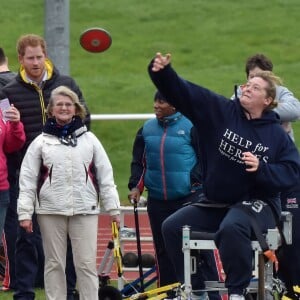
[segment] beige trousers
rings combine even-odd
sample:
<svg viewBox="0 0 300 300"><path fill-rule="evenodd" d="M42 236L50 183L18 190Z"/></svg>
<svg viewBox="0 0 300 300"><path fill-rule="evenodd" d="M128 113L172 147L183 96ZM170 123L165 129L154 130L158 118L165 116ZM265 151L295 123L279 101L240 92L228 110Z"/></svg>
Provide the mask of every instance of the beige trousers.
<svg viewBox="0 0 300 300"><path fill-rule="evenodd" d="M93 300L98 299L98 289L99 285L97 273L96 259L97 245L98 215L77 215L73 216L51 215L42 215L37 215L42 237L45 256L45 266L44 275L46 300L62 300L67 298L67 292L65 270L66 262L67 240L67 235L69 234L72 246L73 256L77 279L77 285L80 296L80 300Z"/></svg>

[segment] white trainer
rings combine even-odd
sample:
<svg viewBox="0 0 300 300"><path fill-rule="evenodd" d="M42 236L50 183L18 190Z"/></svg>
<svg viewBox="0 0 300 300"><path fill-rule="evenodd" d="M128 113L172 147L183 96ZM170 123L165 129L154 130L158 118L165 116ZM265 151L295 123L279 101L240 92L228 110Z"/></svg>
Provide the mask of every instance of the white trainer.
<svg viewBox="0 0 300 300"><path fill-rule="evenodd" d="M229 298L229 300L245 300L245 297L242 295L235 294L231 294Z"/></svg>

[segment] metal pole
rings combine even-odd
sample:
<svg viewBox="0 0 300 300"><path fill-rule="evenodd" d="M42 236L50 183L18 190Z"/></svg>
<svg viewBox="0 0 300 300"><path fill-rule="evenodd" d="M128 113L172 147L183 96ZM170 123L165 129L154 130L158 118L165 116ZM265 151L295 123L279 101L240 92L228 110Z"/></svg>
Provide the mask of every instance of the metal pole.
<svg viewBox="0 0 300 300"><path fill-rule="evenodd" d="M147 113L143 114L92 114L91 117L92 120L141 120L155 118L155 114L151 113Z"/></svg>
<svg viewBox="0 0 300 300"><path fill-rule="evenodd" d="M69 75L69 14L69 0L45 0L44 5L45 10L44 27L45 39L47 43L48 56L59 70L62 74Z"/></svg>
<svg viewBox="0 0 300 300"><path fill-rule="evenodd" d="M138 261L138 265L140 278L140 292L144 292L145 291L144 282L144 278L142 262L141 242L140 237L139 221L137 204L136 200L131 200L132 203L133 201L134 215L135 222L136 236L137 243Z"/></svg>

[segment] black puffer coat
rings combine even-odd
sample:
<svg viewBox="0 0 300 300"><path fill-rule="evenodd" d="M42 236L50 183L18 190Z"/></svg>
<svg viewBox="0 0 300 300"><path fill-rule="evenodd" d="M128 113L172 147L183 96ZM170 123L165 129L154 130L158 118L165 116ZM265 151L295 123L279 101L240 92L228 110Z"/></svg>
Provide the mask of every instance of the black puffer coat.
<svg viewBox="0 0 300 300"><path fill-rule="evenodd" d="M10 98L9 100L20 112L22 121L25 127L26 139L25 150L28 146L36 136L40 134L47 118L46 114L46 110L50 96L52 90L61 85L71 88L78 96L80 100L85 106L87 108L81 91L75 80L68 76L60 74L58 70L54 67L50 60L46 60L46 66L48 75L48 79L39 87L35 84L29 82L26 78L24 70L21 68L17 76L3 88L2 92L4 97ZM88 113L87 119L84 121L88 128L90 123L90 114Z"/></svg>
<svg viewBox="0 0 300 300"><path fill-rule="evenodd" d="M51 61L47 59L46 62L47 78L40 87L35 84L28 81L24 69L21 67L19 72L16 77L9 82L2 90L0 95L0 99L7 97L11 103L20 111L21 119L24 125L26 137L26 143L22 150L22 155L17 159L15 155L15 158L14 164L17 169L20 164L20 160L24 155L27 148L34 138L41 133L47 118L46 111L50 96L52 90L59 86L63 85L68 87L74 91L87 109L85 101L81 91L75 80L68 76L59 74L59 71L54 66ZM90 115L89 110L85 122L85 123L88 128L90 127Z"/></svg>

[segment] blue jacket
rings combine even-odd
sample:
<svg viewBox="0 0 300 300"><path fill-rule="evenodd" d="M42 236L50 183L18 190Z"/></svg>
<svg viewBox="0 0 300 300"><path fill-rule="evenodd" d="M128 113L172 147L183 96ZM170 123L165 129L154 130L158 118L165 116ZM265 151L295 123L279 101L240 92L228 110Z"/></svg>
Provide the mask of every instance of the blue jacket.
<svg viewBox="0 0 300 300"><path fill-rule="evenodd" d="M160 200L175 200L180 199L189 195L201 186L201 178L197 155L197 145L193 145L193 141L197 141L195 129L190 121L180 113L177 112L161 121L157 119L153 119L146 121L143 127L138 131L133 149L133 158L131 166L131 175L128 186L131 189L137 186L142 193L144 186L147 188L149 198Z"/></svg>
<svg viewBox="0 0 300 300"><path fill-rule="evenodd" d="M200 144L201 153L200 157L203 171L203 187L206 197L213 202L226 203L237 203L245 200L260 199L269 203L280 212L279 192L297 183L300 175L300 164L299 153L293 142L280 125L277 114L272 111L266 111L260 119L247 119L238 99L232 101L207 89L187 81L179 77L170 65L158 72L153 72L151 63L148 70L152 80L167 100L192 121L201 137ZM249 151L257 155L260 161L258 170L251 174L245 170L245 165L241 158L244 151Z"/></svg>

